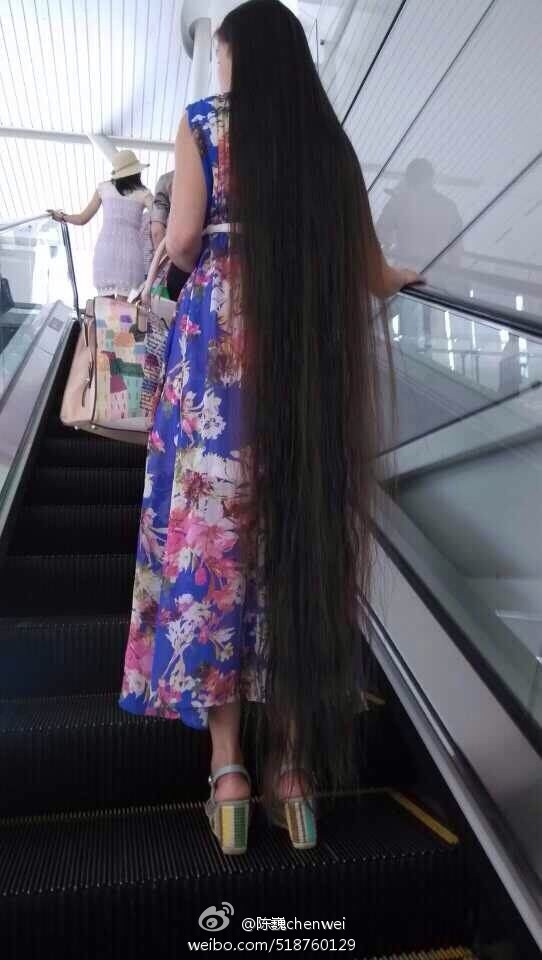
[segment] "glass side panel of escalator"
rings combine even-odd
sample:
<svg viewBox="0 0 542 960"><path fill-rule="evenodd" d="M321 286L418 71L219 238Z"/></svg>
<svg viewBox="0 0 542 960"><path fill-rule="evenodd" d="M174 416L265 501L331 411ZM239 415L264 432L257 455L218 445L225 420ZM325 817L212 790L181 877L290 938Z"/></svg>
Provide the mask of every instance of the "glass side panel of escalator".
<svg viewBox="0 0 542 960"><path fill-rule="evenodd" d="M69 304L73 298L69 282L67 258L60 225L46 216L12 226L0 224L0 401L25 359L34 342L41 323L40 314L43 306L57 299Z"/></svg>
<svg viewBox="0 0 542 960"><path fill-rule="evenodd" d="M77 300L67 229L47 216L39 216L17 223L0 223L0 529L16 484L16 468L23 463L28 437L28 429L33 421L34 413L64 340L66 332L73 320L72 304Z"/></svg>
<svg viewBox="0 0 542 960"><path fill-rule="evenodd" d="M498 323L491 323L402 294L392 303L389 316L396 380L396 418L391 445L388 439L381 457L386 495L380 520L389 539L448 614L535 730L542 724L542 340Z"/></svg>

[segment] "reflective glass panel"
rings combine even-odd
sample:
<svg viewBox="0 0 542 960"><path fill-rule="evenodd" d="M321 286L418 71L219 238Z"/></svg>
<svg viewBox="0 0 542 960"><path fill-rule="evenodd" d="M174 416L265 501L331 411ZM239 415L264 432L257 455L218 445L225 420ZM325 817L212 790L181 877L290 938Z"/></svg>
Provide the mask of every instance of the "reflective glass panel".
<svg viewBox="0 0 542 960"><path fill-rule="evenodd" d="M387 519L389 535L422 578L493 672L497 673L521 709L542 725L542 696L537 676L542 657L542 496L542 341L502 325L485 322L401 295L391 307L390 318L397 386L397 427L394 448L382 457L387 477L387 491L397 505Z"/></svg>

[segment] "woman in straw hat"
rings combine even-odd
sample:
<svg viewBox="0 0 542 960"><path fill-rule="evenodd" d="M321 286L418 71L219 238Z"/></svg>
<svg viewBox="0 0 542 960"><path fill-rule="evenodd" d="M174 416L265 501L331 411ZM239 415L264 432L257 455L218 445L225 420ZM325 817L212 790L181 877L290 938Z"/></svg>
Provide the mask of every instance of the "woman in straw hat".
<svg viewBox="0 0 542 960"><path fill-rule="evenodd" d="M93 282L99 296L127 297L132 289L141 285L145 278L146 270L146 246L143 231L145 211L150 211L153 201L153 194L142 184L141 171L149 164L141 164L131 150L126 149L117 152L114 158L111 179L99 184L87 207L79 214L66 214L61 210L51 211L54 219L77 225L83 225L89 222L101 206L103 207L103 224L95 246L93 262Z"/></svg>

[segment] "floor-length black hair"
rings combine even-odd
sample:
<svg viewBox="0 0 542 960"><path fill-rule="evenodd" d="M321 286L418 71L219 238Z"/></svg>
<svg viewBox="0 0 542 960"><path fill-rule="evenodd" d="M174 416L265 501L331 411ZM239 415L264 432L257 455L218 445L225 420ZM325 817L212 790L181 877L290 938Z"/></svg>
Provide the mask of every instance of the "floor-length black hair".
<svg viewBox="0 0 542 960"><path fill-rule="evenodd" d="M342 785L348 775L353 714L359 709L359 601L368 597L371 571L371 514L375 486L374 463L379 417L377 394L377 315L369 287L369 270L379 251L359 162L322 86L300 22L279 0L250 0L227 15L218 31L218 39L230 47L232 62L229 135L232 217L242 225L241 248L242 301L248 330L250 394L254 401L254 486L257 521L264 534L264 575L266 618L266 708L271 746L277 767L284 761L312 770L333 788Z"/></svg>

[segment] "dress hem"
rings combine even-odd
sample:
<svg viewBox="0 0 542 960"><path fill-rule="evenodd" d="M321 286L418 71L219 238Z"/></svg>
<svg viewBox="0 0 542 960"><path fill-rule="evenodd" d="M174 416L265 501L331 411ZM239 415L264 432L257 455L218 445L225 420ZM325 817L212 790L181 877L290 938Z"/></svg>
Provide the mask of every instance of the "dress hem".
<svg viewBox="0 0 542 960"><path fill-rule="evenodd" d="M179 709L175 708L170 708L169 714L151 712L147 713L147 708L152 711L157 708L148 707L146 703L129 703L128 698L134 694L130 694L126 697L120 697L117 702L119 707L132 715L161 720L179 720L192 729L199 729L204 731L208 730L208 724L201 721L201 714L204 710L206 718L210 709L233 703L259 703L264 704L266 701L257 696L237 696L218 703L200 707L188 706ZM191 723L187 717L198 716L200 722L197 724Z"/></svg>

